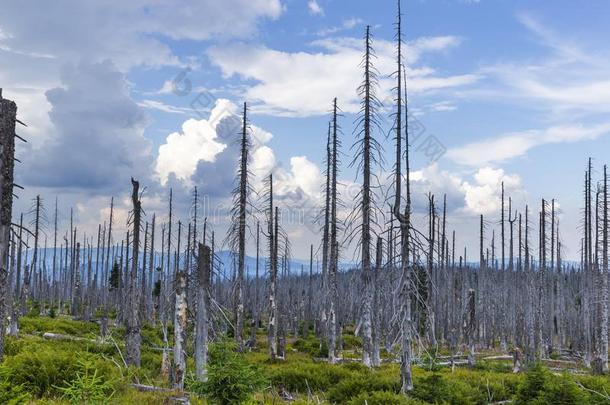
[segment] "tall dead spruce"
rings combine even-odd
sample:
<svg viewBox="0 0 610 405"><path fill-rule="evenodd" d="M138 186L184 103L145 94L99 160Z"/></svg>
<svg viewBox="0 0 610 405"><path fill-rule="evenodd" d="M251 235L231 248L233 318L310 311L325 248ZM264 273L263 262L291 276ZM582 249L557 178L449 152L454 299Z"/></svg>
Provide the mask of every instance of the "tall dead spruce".
<svg viewBox="0 0 610 405"><path fill-rule="evenodd" d="M338 111L337 100L336 97L333 101L332 125L330 144L330 181L329 214L330 254L328 273L328 352L329 362L334 364L337 360L337 324L338 292L337 278L339 255L337 213L338 196L337 191L338 159L338 149L340 144L338 138Z"/></svg>
<svg viewBox="0 0 610 405"><path fill-rule="evenodd" d="M359 241L362 288L362 299L360 321L360 332L363 348L362 353L363 363L368 367L373 366L373 292L374 286L371 262L372 227L373 196L371 183L372 175L372 167L377 161L376 156L379 152L380 146L372 135L373 129L379 125L376 119L378 103L375 93L377 84L376 72L373 66L372 61L375 56L372 47L370 29L367 25L365 35L365 52L362 62L364 73L363 81L358 90L361 99L359 116L356 133L357 139L353 147L356 151L356 156L352 163L357 164L362 176L362 184L359 205L361 224L358 229Z"/></svg>
<svg viewBox="0 0 610 405"><path fill-rule="evenodd" d="M142 211L139 193L139 182L131 178L132 190L131 198L133 206L132 218L133 232L132 247L133 245L131 271L129 272L127 300L126 335L125 341L126 345L126 361L128 365L140 366L140 348L141 342L140 327L140 316L139 312L140 304L140 289L138 285L138 265L139 253L140 233L141 211Z"/></svg>
<svg viewBox="0 0 610 405"><path fill-rule="evenodd" d="M395 153L395 168L394 178L395 184L393 208L393 214L399 222L400 240L400 256L399 261L400 271L399 298L400 312L399 319L401 376L401 392L406 393L413 389L413 383L411 367L412 356L411 351L412 340L411 301L411 276L409 264L409 240L411 207L409 161L409 132L406 118L404 123L405 151L404 156L405 160L406 204L403 212L401 211L402 189L402 161L403 157L402 140L403 135L402 128L402 89L403 85L402 80L403 76L401 11L400 0L397 1L398 13L396 27L397 55L396 88L395 135L396 148ZM405 115L408 116L408 105L405 79Z"/></svg>
<svg viewBox="0 0 610 405"><path fill-rule="evenodd" d="M243 334L244 318L244 287L245 259L248 194L249 189L248 178L248 166L250 143L248 132L249 128L247 117L247 106L245 102L243 105L239 166L237 173L238 180L237 185L233 192L232 222L228 236L228 241L233 253L237 255L237 276L235 282L235 339L240 349L244 348Z"/></svg>

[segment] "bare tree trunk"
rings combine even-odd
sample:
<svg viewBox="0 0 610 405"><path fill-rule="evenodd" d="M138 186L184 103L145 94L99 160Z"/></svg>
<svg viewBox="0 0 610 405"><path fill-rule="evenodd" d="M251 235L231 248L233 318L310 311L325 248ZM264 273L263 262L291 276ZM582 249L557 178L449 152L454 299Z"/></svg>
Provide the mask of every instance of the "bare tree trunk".
<svg viewBox="0 0 610 405"><path fill-rule="evenodd" d="M175 314L174 317L174 349L173 347L174 361L173 374L172 376L174 389L178 389L183 390L186 372L186 339L187 317L186 284L186 275L184 271L180 270L176 274Z"/></svg>
<svg viewBox="0 0 610 405"><path fill-rule="evenodd" d="M153 319L152 315L153 309L152 295L155 284L154 281L155 267L154 269L155 261L155 228L156 216L154 213L153 215L151 227L150 245L149 262L149 286L146 293L145 297L146 318L152 321Z"/></svg>
<svg viewBox="0 0 610 405"><path fill-rule="evenodd" d="M401 23L402 19L400 1L397 0L397 72L396 121L395 128L396 132L395 169L394 177L395 183L395 197L393 207L393 214L398 220L400 227L400 270L399 301L400 309L399 320L400 350L401 391L404 395L413 389L413 382L411 366L411 343L412 324L411 315L411 275L409 267L409 240L411 207L410 192L409 140L408 118L405 121L405 151L406 203L404 215L401 211L401 203L402 191L401 187L402 173L401 169L402 155L402 82L403 75L402 68L403 64L402 55L402 36ZM405 113L408 117L408 110L406 78L405 73Z"/></svg>
<svg viewBox="0 0 610 405"><path fill-rule="evenodd" d="M248 177L249 142L248 137L247 106L244 101L243 110L242 134L241 143L239 177L239 186L236 197L236 205L234 209L237 216L234 220L232 227L233 238L237 238L238 260L237 276L235 290L235 308L236 312L235 327L235 336L236 342L240 350L244 349L243 335L244 313L243 292L245 260L245 243Z"/></svg>
<svg viewBox="0 0 610 405"><path fill-rule="evenodd" d="M17 262L16 264L17 268L16 283L14 293L9 334L12 336L18 336L18 318L21 314L22 298L21 292L22 264L22 254L24 242L23 239L23 212L20 216L18 240L19 238L19 245L17 251Z"/></svg>
<svg viewBox="0 0 610 405"><path fill-rule="evenodd" d="M198 380L203 382L207 381L207 373L206 369L208 356L207 351L208 329L208 313L210 308L209 299L210 260L211 254L210 248L206 245L199 243L198 248L197 276L198 286L196 293L197 305L196 319L195 356L196 375Z"/></svg>
<svg viewBox="0 0 610 405"><path fill-rule="evenodd" d="M311 244L310 247L309 273L308 282L307 307L306 323L304 330L304 336L306 339L309 335L310 328L313 321L313 312L312 308L313 302L313 244Z"/></svg>
<svg viewBox="0 0 610 405"><path fill-rule="evenodd" d="M535 308L534 293L533 294L535 281L531 267L529 244L529 209L526 204L525 213L525 244L524 251L525 265L526 291L527 294L525 320L527 341L526 360L527 363L532 363L535 358L535 339L534 335L535 331L534 312Z"/></svg>
<svg viewBox="0 0 610 405"><path fill-rule="evenodd" d="M372 344L372 316L373 286L370 251L371 247L371 192L370 188L371 174L372 141L371 137L374 95L373 91L374 79L371 63L371 51L370 27L367 25L365 38L364 79L362 87L363 98L362 105L362 122L363 126L362 147L362 173L363 177L361 209L362 222L361 233L361 261L363 290L362 295L361 325L362 349L363 364L368 367L372 366L373 349Z"/></svg>
<svg viewBox="0 0 610 405"><path fill-rule="evenodd" d="M51 278L51 282L50 307L53 308L55 303L56 295L56 270L57 236L58 214L58 203L57 196L55 200L54 221L54 234L53 253L52 274Z"/></svg>
<svg viewBox="0 0 610 405"><path fill-rule="evenodd" d="M593 370L600 374L604 374L608 372L608 299L608 211L607 188L607 167L604 165L603 192L603 196L602 207L603 211L602 240L602 264L600 270L601 309L598 322L600 326L599 349L597 370Z"/></svg>
<svg viewBox="0 0 610 405"><path fill-rule="evenodd" d="M331 197L330 193L331 181L331 167L332 163L331 138L332 122L329 122L326 150L326 168L325 199L324 220L322 240L322 277L321 282L322 296L326 302L329 300L328 281L329 276L328 273L329 254L331 250L329 237L330 235L330 211ZM321 332L322 338L327 338L329 342L331 337L328 328L328 315L330 301L321 306L320 320ZM335 346L329 344L329 360L334 354L334 350Z"/></svg>
<svg viewBox="0 0 610 405"><path fill-rule="evenodd" d="M75 243L74 255L74 259L72 264L73 272L73 289L72 302L71 309L73 317L77 317L80 309L81 303L80 296L81 298L81 289L80 266L80 242L76 242L76 226L74 229L74 237L73 239Z"/></svg>
<svg viewBox="0 0 610 405"><path fill-rule="evenodd" d="M108 320L109 304L108 299L109 287L110 257L110 249L112 234L114 203L114 199L112 196L111 201L109 223L108 230L105 261L103 270L104 276L101 285L103 290L102 293L102 297L104 308L102 318L100 324L100 332L103 337L108 334ZM120 275L122 264L119 269L119 284L121 284ZM121 261L123 252L121 248Z"/></svg>
<svg viewBox="0 0 610 405"><path fill-rule="evenodd" d="M249 345L250 348L254 348L256 345L256 335L260 322L259 295L259 281L260 277L259 273L259 269L260 237L260 224L257 220L256 247L256 257L255 270L254 293L254 299L252 311L252 318L251 333Z"/></svg>
<svg viewBox="0 0 610 405"><path fill-rule="evenodd" d="M330 217L329 221L330 231L330 257L328 273L328 328L327 326L328 339L329 363L336 363L337 337L337 328L338 288L337 283L338 261L337 220L337 186L338 164L338 124L337 120L338 114L337 99L334 97L333 106L331 152L329 158L331 161L330 172Z"/></svg>
<svg viewBox="0 0 610 405"><path fill-rule="evenodd" d="M591 158L589 158L588 165L588 169L585 175L585 232L584 257L584 267L583 303L583 325L585 345L584 350L584 362L586 367L589 367L592 359L592 346L591 317L590 308L592 304L591 295L591 291L593 287L592 282L592 245L592 234L591 191L591 177L592 165Z"/></svg>
<svg viewBox="0 0 610 405"><path fill-rule="evenodd" d="M435 318L434 303L436 300L436 295L435 290L436 286L432 279L435 275L434 268L434 251L435 235L436 213L434 198L434 195L429 193L428 197L429 203L429 224L427 264L428 283L427 287L428 295L428 301L425 303L428 322L427 323L427 330L429 338L429 342L435 353L438 348L437 347L435 324Z"/></svg>
<svg viewBox="0 0 610 405"><path fill-rule="evenodd" d="M3 99L0 90L0 145L2 153L0 159L0 190L1 194L0 221L0 361L2 360L4 349L5 328L6 318L5 300L9 292L7 282L8 274L10 234L11 229L13 196L14 174L15 134L15 127L17 107L15 103L11 101Z"/></svg>
<svg viewBox="0 0 610 405"><path fill-rule="evenodd" d="M380 328L380 320L379 289L379 279L382 267L383 253L383 239L378 236L376 247L376 258L374 280L375 288L373 294L373 336L372 334L373 342L373 350L372 365L377 368L381 363L380 352L381 341Z"/></svg>
<svg viewBox="0 0 610 405"><path fill-rule="evenodd" d="M467 341L468 347L468 365L472 367L474 366L476 361L475 356L475 336L477 328L476 321L476 316L475 309L476 307L475 292L473 289L469 289L468 292L467 305L467 309L466 314L467 318L465 326L465 333Z"/></svg>
<svg viewBox="0 0 610 405"><path fill-rule="evenodd" d="M541 203L540 224L540 257L538 281L538 293L537 324L538 354L538 358L539 360L546 357L546 348L545 317L546 293L545 282L546 260L546 201L543 199Z"/></svg>
<svg viewBox="0 0 610 405"><path fill-rule="evenodd" d="M269 191L268 231L269 257L269 310L268 333L268 347L271 360L276 360L278 355L277 340L277 323L278 319L277 302L276 296L277 292L277 214L277 206L274 214L273 199L273 178L271 173L269 176Z"/></svg>
<svg viewBox="0 0 610 405"><path fill-rule="evenodd" d="M132 193L131 197L133 206L133 233L132 264L129 276L129 282L127 298L127 303L126 336L125 340L126 348L126 361L128 365L140 366L140 346L141 342L139 309L140 305L140 290L138 286L138 270L139 248L141 209L141 202L139 198L139 182L132 178Z"/></svg>

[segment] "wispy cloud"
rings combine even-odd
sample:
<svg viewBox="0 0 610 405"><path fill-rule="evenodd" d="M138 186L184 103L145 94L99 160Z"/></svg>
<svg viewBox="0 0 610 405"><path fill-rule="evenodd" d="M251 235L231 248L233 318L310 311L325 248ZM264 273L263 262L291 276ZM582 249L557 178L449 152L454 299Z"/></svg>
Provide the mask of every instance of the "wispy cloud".
<svg viewBox="0 0 610 405"><path fill-rule="evenodd" d="M308 3L308 8L310 13L314 15L324 16L324 11L323 9L316 0L309 0Z"/></svg>
<svg viewBox="0 0 610 405"><path fill-rule="evenodd" d="M321 50L317 52L286 52L260 46L238 43L221 47L212 47L208 52L213 62L220 67L225 77L237 76L242 79L255 82L245 90L244 98L256 101L255 109L272 115L301 116L318 115L327 113L329 100L337 96L344 112L354 112L358 110L359 100L354 84L361 81L361 70L359 66L362 56L362 39L342 36L342 38L326 38L313 41L310 45ZM422 55L445 52L460 43L460 38L451 36L421 38L406 44L405 58L408 65L409 85L411 93L421 93L465 86L476 82L479 78L475 73L445 75L428 66L420 64ZM393 41L376 40L374 44L376 52L376 67L380 73L379 78L380 88L379 99L389 98L395 81L389 76L395 69L395 51Z"/></svg>
<svg viewBox="0 0 610 405"><path fill-rule="evenodd" d="M484 98L496 98L500 95L504 101L517 103L529 102L534 109L546 111L547 115L551 114L551 118L580 117L593 114L610 112L610 72L607 68L608 56L606 52L598 49L585 49L582 45L563 33L558 33L530 14L523 13L518 16L519 21L532 33L534 41L547 48L548 53L527 60L504 62L490 65L481 69L481 73L489 79L480 90L468 94L472 96L480 96Z"/></svg>
<svg viewBox="0 0 610 405"><path fill-rule="evenodd" d="M480 166L492 163L500 163L524 155L533 148L548 144L569 143L596 139L603 135L610 133L610 123L589 126L577 125L554 126L543 130L531 130L504 134L499 136L470 143L463 146L448 150L446 156L457 163L475 166Z"/></svg>
<svg viewBox="0 0 610 405"><path fill-rule="evenodd" d="M317 36L323 37L338 33L344 31L352 29L359 25L362 25L364 21L359 18L349 18L351 19L344 20L342 24L338 26L335 26L324 28L316 32Z"/></svg>
<svg viewBox="0 0 610 405"><path fill-rule="evenodd" d="M143 108L152 109L168 113L177 114L182 114L193 113L193 108L188 108L178 107L166 104L162 102L153 100L147 100L149 99L138 102L138 105Z"/></svg>

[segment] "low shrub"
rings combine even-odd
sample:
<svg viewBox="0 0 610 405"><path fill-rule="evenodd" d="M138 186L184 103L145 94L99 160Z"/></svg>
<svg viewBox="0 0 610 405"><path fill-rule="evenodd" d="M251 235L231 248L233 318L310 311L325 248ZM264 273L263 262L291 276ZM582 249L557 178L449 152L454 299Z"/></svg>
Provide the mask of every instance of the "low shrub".
<svg viewBox="0 0 610 405"><path fill-rule="evenodd" d="M306 353L314 357L328 357L328 346L326 342L315 338L309 338L305 339L301 338L297 338L293 344L293 348L301 352Z"/></svg>
<svg viewBox="0 0 610 405"><path fill-rule="evenodd" d="M545 385L550 378L550 374L547 369L545 369L541 363L537 362L529 367L526 372L524 381L519 385L516 397L516 404L520 405L530 403L530 401L537 400L544 389Z"/></svg>
<svg viewBox="0 0 610 405"><path fill-rule="evenodd" d="M368 393L362 393L349 401L348 405L411 405L424 404L419 401L394 392L384 391L376 391Z"/></svg>
<svg viewBox="0 0 610 405"><path fill-rule="evenodd" d="M115 391L112 381L106 380L100 375L92 362L87 360L79 360L78 364L81 370L77 371L75 379L65 384L65 387L56 387L62 394L62 398L74 404L89 403L100 403L107 402L114 395Z"/></svg>
<svg viewBox="0 0 610 405"><path fill-rule="evenodd" d="M6 369L0 368L0 404L15 405L20 404L27 403L30 398L30 395L27 391L23 385L17 385L13 384L8 380L8 376L6 374Z"/></svg>
<svg viewBox="0 0 610 405"><path fill-rule="evenodd" d="M96 336L99 331L99 326L95 323L91 322L79 321L64 319L33 316L27 316L19 318L19 325L21 333L30 334L41 334L48 332L69 335L79 337L85 337Z"/></svg>
<svg viewBox="0 0 610 405"><path fill-rule="evenodd" d="M352 334L344 334L342 335L343 345L343 349L346 350L351 350L362 347L362 343L361 338L358 337Z"/></svg>
<svg viewBox="0 0 610 405"><path fill-rule="evenodd" d="M221 405L242 404L249 400L255 391L264 387L266 381L258 367L248 362L243 355L235 352L235 345L226 343L211 344L210 351L210 361L208 367L208 382L198 382L191 374L187 380L187 389L200 395L205 395L210 401Z"/></svg>
<svg viewBox="0 0 610 405"><path fill-rule="evenodd" d="M449 380L438 372L414 381L414 388L412 395L418 399L430 403L472 404L483 404L487 403L487 393L461 380Z"/></svg>
<svg viewBox="0 0 610 405"><path fill-rule="evenodd" d="M329 389L327 398L332 402L341 403L345 403L357 396L368 392L379 391L398 393L400 386L400 381L396 378L380 375L369 371L365 373L360 373L349 378L341 381Z"/></svg>
<svg viewBox="0 0 610 405"><path fill-rule="evenodd" d="M142 344L144 346L159 347L163 347L163 336L162 332L160 328L156 328L147 323L142 326L141 332Z"/></svg>
<svg viewBox="0 0 610 405"><path fill-rule="evenodd" d="M57 345L32 344L14 356L7 357L1 367L1 373L8 382L16 386L23 386L26 391L37 397L45 395L54 395L60 392L59 388L76 379L82 368L77 361L89 359L97 370L97 375L105 381L114 380L116 369L114 365L107 361L83 352L63 350Z"/></svg>
<svg viewBox="0 0 610 405"><path fill-rule="evenodd" d="M577 405L590 403L587 394L581 390L571 378L567 376L557 377L553 376L547 380L542 391L537 400L530 402L536 404Z"/></svg>
<svg viewBox="0 0 610 405"><path fill-rule="evenodd" d="M610 395L610 379L606 376L572 376L575 384L579 384L584 387L583 391L589 395L588 402L589 404L598 405L607 404L608 400L604 396Z"/></svg>
<svg viewBox="0 0 610 405"><path fill-rule="evenodd" d="M454 384L455 382L464 383L484 394L488 402L493 402L510 400L516 394L518 385L522 380L521 375L510 373L511 374L488 372L480 372L467 369L462 369L458 368L453 372L445 374L444 375L450 385Z"/></svg>
<svg viewBox="0 0 610 405"><path fill-rule="evenodd" d="M288 367L277 367L270 372L270 378L273 385L277 387L282 387L291 392L300 392L304 393L310 391L325 391L337 384L342 380L351 376L352 372L337 365L330 365L326 363L304 363L302 364L295 364Z"/></svg>

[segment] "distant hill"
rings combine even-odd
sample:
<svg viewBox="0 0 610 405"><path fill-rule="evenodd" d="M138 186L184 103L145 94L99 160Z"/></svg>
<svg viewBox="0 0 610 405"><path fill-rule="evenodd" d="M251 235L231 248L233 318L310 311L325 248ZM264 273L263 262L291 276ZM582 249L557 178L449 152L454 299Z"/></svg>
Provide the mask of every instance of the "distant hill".
<svg viewBox="0 0 610 405"><path fill-rule="evenodd" d="M226 250L216 252L217 259L220 264L220 271L228 276L232 273L233 263L233 258L231 252ZM299 274L302 266L305 273L309 273L309 260L295 259L290 260L290 270L292 274ZM52 267L53 249L49 248L45 249L41 247L38 254L40 259L43 260L46 252L46 261L47 271L50 273ZM245 259L246 274L253 277L256 273L256 258L247 255ZM259 274L264 277L267 267L267 258L261 255L259 259ZM347 270L354 267L353 263L347 262L340 262L339 267L340 271ZM27 257L29 263L33 255L33 248L23 252L23 261ZM92 256L92 266L94 271L96 266L97 249L93 248L91 252ZM317 263L314 258L313 267L313 272L317 273L321 271L321 262ZM85 263L88 259L87 253L81 251L80 257L81 263ZM158 265L161 259L161 252L155 252L155 261ZM57 252L57 266L59 266L60 260L60 250L58 247ZM101 266L102 249L99 250L99 263ZM140 263L142 263L142 253L140 256ZM65 258L65 250L63 254ZM148 264L148 257L146 263Z"/></svg>

